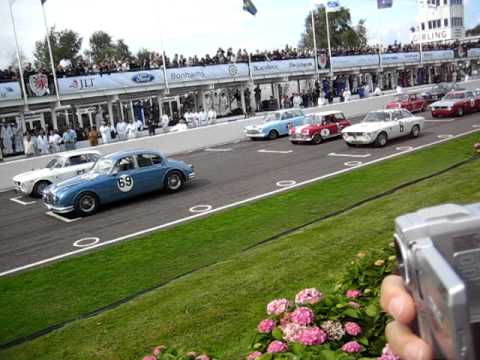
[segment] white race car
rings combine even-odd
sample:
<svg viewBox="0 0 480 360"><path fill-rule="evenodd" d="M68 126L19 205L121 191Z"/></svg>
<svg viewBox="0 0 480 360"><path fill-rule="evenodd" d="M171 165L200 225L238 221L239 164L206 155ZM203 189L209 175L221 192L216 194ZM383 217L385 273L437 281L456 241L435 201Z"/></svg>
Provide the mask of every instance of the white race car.
<svg viewBox="0 0 480 360"><path fill-rule="evenodd" d="M18 175L13 178L14 187L16 191L36 197L41 197L45 188L51 184L55 184L87 172L92 168L97 159L102 155L97 151L84 151L80 152L71 152L57 155L50 160L45 168L29 171Z"/></svg>
<svg viewBox="0 0 480 360"><path fill-rule="evenodd" d="M348 146L372 144L381 147L385 146L389 140L404 136L418 137L424 126L425 118L412 115L408 110L402 109L393 109L391 110L382 110L369 112L361 123L353 125L342 130L342 135Z"/></svg>

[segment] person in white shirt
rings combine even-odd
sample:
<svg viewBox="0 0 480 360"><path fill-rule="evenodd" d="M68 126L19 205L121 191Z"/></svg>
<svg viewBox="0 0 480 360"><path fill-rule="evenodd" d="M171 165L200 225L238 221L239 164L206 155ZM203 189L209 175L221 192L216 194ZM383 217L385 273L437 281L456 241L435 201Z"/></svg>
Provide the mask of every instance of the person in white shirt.
<svg viewBox="0 0 480 360"><path fill-rule="evenodd" d="M109 126L108 126L106 122L103 122L102 125L99 130L102 138L102 142L103 144L107 144L111 142L111 136L112 128Z"/></svg>
<svg viewBox="0 0 480 360"><path fill-rule="evenodd" d="M200 122L200 126L204 126L207 125L208 121L207 114L204 110L202 110L199 115Z"/></svg>
<svg viewBox="0 0 480 360"><path fill-rule="evenodd" d="M36 152L36 143L35 138L31 136L32 135L28 133L25 137L24 140L24 148L25 154L28 158L29 157L35 156Z"/></svg>
<svg viewBox="0 0 480 360"><path fill-rule="evenodd" d="M60 151L60 144L62 139L58 133L57 131L51 130L48 139L49 146L52 153L55 153Z"/></svg>
<svg viewBox="0 0 480 360"><path fill-rule="evenodd" d="M192 121L191 117L191 113L188 111L184 113L184 118L187 125L187 126L191 127L191 123Z"/></svg>
<svg viewBox="0 0 480 360"><path fill-rule="evenodd" d="M137 136L137 125L131 121L130 121L127 126L127 138L130 139L135 139Z"/></svg>
<svg viewBox="0 0 480 360"><path fill-rule="evenodd" d="M143 132L144 126L144 125L142 121L138 119L137 119L135 123L135 124L137 128L137 136L142 130Z"/></svg>
<svg viewBox="0 0 480 360"><path fill-rule="evenodd" d="M214 124L214 114L213 110L209 110L207 116L208 117L208 121L210 124Z"/></svg>
<svg viewBox="0 0 480 360"><path fill-rule="evenodd" d="M403 94L403 89L399 84L396 88L396 93L399 94Z"/></svg>
<svg viewBox="0 0 480 360"><path fill-rule="evenodd" d="M167 114L163 114L161 118L162 128L164 132L168 131L169 122L170 122L169 118Z"/></svg>
<svg viewBox="0 0 480 360"><path fill-rule="evenodd" d="M185 120L181 119L180 122L173 127L172 127L170 131L173 132L182 132L188 130L188 127L185 121Z"/></svg>
<svg viewBox="0 0 480 360"><path fill-rule="evenodd" d="M300 98L299 94L295 94L294 98L293 99L293 105L295 108L299 108L301 105L303 101L301 97Z"/></svg>
<svg viewBox="0 0 480 360"><path fill-rule="evenodd" d="M382 92L379 86L378 85L375 89L374 94L376 96L381 96L382 94Z"/></svg>
<svg viewBox="0 0 480 360"><path fill-rule="evenodd" d="M343 92L342 97L343 95L344 101L345 102L349 102L351 97L351 94L349 90L347 89L346 88Z"/></svg>
<svg viewBox="0 0 480 360"><path fill-rule="evenodd" d="M39 134L37 138L37 149L40 155L41 154L42 155L49 154L49 144L48 137L46 136L44 131L42 130Z"/></svg>
<svg viewBox="0 0 480 360"><path fill-rule="evenodd" d="M119 139L119 141L123 141L127 139L127 123L123 120L122 120L116 124L116 129Z"/></svg>

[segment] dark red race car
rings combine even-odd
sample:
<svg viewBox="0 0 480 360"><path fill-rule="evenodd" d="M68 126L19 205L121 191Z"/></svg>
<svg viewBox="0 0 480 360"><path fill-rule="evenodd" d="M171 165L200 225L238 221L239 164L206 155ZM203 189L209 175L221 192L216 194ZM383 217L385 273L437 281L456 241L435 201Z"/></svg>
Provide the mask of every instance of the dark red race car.
<svg viewBox="0 0 480 360"><path fill-rule="evenodd" d="M461 91L453 91L449 93L441 100L436 102L431 105L432 113L432 117L448 117L448 116L452 117L456 116L460 117L467 113L474 112L480 110L480 100L475 96L473 91L469 90L465 90Z"/></svg>
<svg viewBox="0 0 480 360"><path fill-rule="evenodd" d="M411 112L422 112L426 110L428 104L426 100L419 94L415 93L411 93L409 94L399 94L395 96L394 100L388 103L385 108L388 109L398 109L402 108L407 110Z"/></svg>
<svg viewBox="0 0 480 360"><path fill-rule="evenodd" d="M308 143L318 144L327 139L341 136L342 129L351 125L350 121L346 119L343 113L339 111L329 111L325 112L322 112L310 114L306 116L304 125L298 126L290 129L289 132L290 140L293 144Z"/></svg>

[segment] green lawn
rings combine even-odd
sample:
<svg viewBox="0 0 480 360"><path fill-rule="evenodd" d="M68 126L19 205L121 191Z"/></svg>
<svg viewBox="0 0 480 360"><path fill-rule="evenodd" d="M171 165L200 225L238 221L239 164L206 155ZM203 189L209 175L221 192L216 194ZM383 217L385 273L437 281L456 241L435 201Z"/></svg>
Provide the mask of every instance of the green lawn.
<svg viewBox="0 0 480 360"><path fill-rule="evenodd" d="M242 253L243 249L274 234L408 181L444 168L456 161L469 157L476 136L470 136L434 148L344 175L294 191L137 240L124 243L89 255L67 260L44 268L0 280L0 335L3 342L86 312L156 284L168 282L180 274L204 267L209 264L218 264L189 275L124 306L92 319L76 322L62 330L27 344L0 353L2 359L60 358L79 359L131 359L141 355L157 342L171 340L182 345L208 350L230 358L246 349L255 324L262 315L264 303L278 295L288 295L304 286L317 286L328 289L335 275L356 251L363 248L380 247L390 240L393 217L424 205L450 201L474 201L479 199L478 187L471 179L478 175L477 164L469 165L445 176L415 186L309 229Z"/></svg>

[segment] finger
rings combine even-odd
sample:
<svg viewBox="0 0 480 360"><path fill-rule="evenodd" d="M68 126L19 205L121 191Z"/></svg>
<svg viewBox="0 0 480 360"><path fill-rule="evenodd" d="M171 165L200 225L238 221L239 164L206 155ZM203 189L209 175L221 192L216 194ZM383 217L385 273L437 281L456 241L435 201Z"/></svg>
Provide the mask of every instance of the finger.
<svg viewBox="0 0 480 360"><path fill-rule="evenodd" d="M391 315L398 321L404 324L409 324L415 319L415 305L413 300L407 291L404 286L403 280L400 276L390 275L383 280L381 292L381 304L383 309Z"/></svg>
<svg viewBox="0 0 480 360"><path fill-rule="evenodd" d="M392 351L403 360L432 360L432 351L430 346L411 332L410 328L396 321L393 321L387 325L385 332L389 345Z"/></svg>

